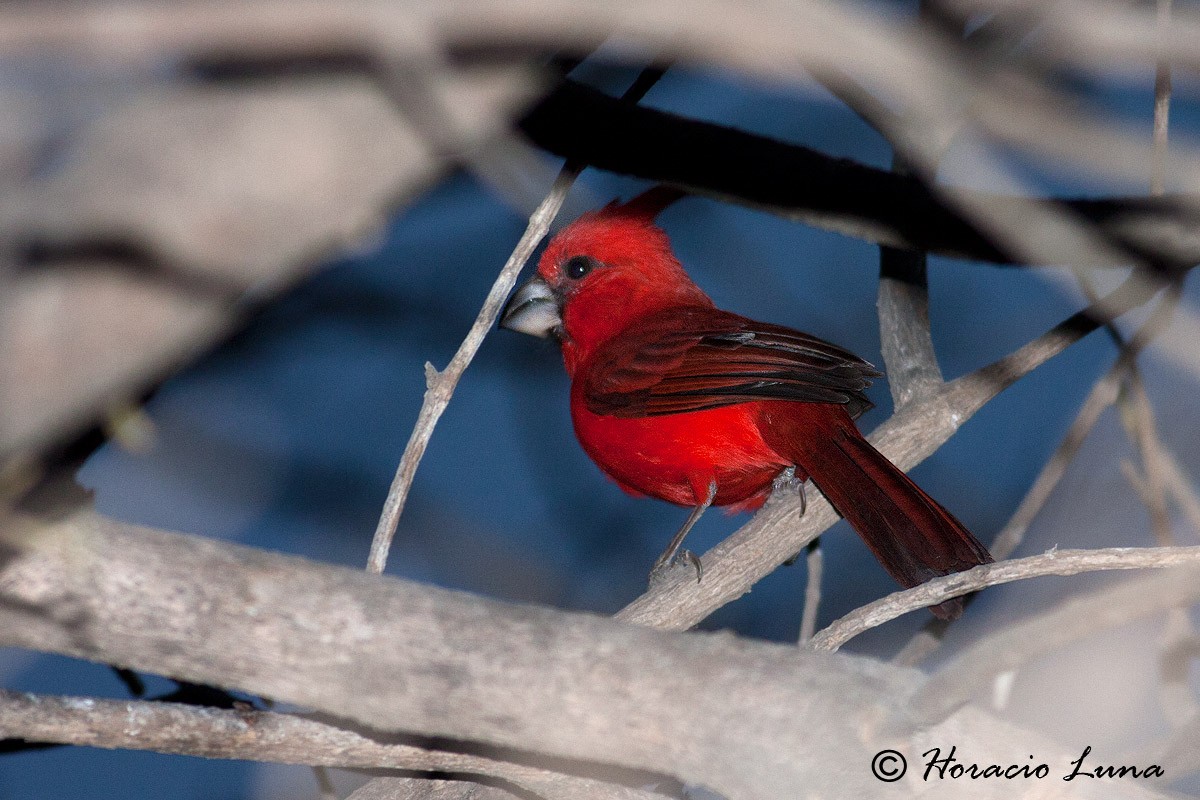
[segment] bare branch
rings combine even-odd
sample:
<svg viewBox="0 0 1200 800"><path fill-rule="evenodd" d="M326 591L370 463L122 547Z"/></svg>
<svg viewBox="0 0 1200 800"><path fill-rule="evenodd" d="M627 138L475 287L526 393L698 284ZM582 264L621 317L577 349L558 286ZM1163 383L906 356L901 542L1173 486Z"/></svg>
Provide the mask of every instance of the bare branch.
<svg viewBox="0 0 1200 800"><path fill-rule="evenodd" d="M1081 162L1112 175L1146 175L1149 155L1143 136L1100 120L1047 87L1029 87L1014 76L988 81L967 68L957 47L944 38L891 15L878 15L853 6L803 2L781 6L768 3L740 4L738 41L728 38L728 5L714 2L645 5L631 1L596 7L587 15L568 13L560 0L493 0L489 2L446 2L427 8L422 20L431 34L441 36L450 46L502 42L533 47L593 44L611 35L683 59L720 64L763 78L800 77L803 64L837 64L869 88L879 87L921 117L936 119L945 114L946 104L966 91L974 92L973 120L991 136L1075 163ZM300 14L294 4L264 4L240 18L202 4L192 9L196 16L210 21L207 34L242 24L233 36L246 37L245 29L269 25L277 31L313 37L316 32L384 37L380 31L397 31L397 13L390 5L365 3L349 5L351 23L325 28L307 24L309 14ZM179 23L153 11L105 33L115 37L127 55L148 42L147 27L177 25L162 32L165 41L202 32ZM1153 51L1179 64L1188 58L1176 49L1181 31L1200 30L1195 14L1179 14L1172 27L1170 40L1151 39ZM1184 182L1197 168L1194 148L1181 147L1173 165ZM29 30L28 16L12 20L16 28L7 52L30 44L20 36ZM675 24L662 26L662 14L669 14ZM320 24L322 7L312 15ZM1183 49L1195 54L1194 42ZM397 33L388 42L405 39Z"/></svg>
<svg viewBox="0 0 1200 800"><path fill-rule="evenodd" d="M926 252L917 250L903 250L884 245L880 249L880 282L878 290L878 310L882 353L894 404L898 408L918 398L935 392L944 382L932 341L930 326ZM908 156L903 150L894 149L892 172L899 175L909 175ZM911 131L914 126L906 120L893 118L884 129ZM932 180L937 168L933 163L926 174Z"/></svg>
<svg viewBox="0 0 1200 800"><path fill-rule="evenodd" d="M385 209L427 185L441 167L431 148L368 79L342 76L296 85L243 87L236 92L205 86L148 89L120 104L75 137L63 165L6 192L0 207L0 234L11 247L30 247L43 254L8 279L0 321L0 456L42 448L84 430L112 406L127 402L229 333L252 308L308 277L321 259L380 227ZM474 72L470 77L444 76L446 87L470 119L469 134L478 142L498 134L510 109L528 93L526 72L498 69Z"/></svg>
<svg viewBox="0 0 1200 800"><path fill-rule="evenodd" d="M8 239L71 248L114 233L172 271L214 270L237 286L280 287L299 277L315 257L377 225L381 206L424 185L441 159L391 107L370 79L342 79L287 92L270 91L149 93L151 102L129 104L97 127L94 158L81 159L87 168L55 175L5 199L3 230ZM956 86L960 55L939 38L858 12L809 2L782 8L757 8L745 17L748 35L761 44L751 49L730 43L722 3L688 6L669 35L656 26L657 14L635 4L591 9L590 15L559 15L557 0L438 5L414 27L409 7L353 1L332 8L321 2L233 4L208 1L170 4L130 3L115 17L102 7L39 10L24 6L0 10L0 34L10 54L67 48L128 66L210 55L344 53L420 61L439 45L468 48L481 42L542 45L591 44L617 28L638 45L759 75L802 77L792 57L798 42L813 62L839 65L869 89L890 88L933 121L947 106L920 99L939 79ZM224 304L213 328L160 331L169 353L112 379L110 370L99 380L32 393L29 380L4 381L6 409L57 409L52 417L6 415L5 424L19 425L0 438L0 445L12 449L41 446L65 425L76 431L96 418L108 403L123 401L229 328L239 307ZM858 228L881 228L863 202L909 211L939 232L948 217L974 220L965 226L968 250L996 249L985 222L989 216L1022 233L1047 210L1018 197L992 201L966 191L941 200L912 181L900 192L865 192L829 169L837 164L819 155L805 173L787 175L787 158L760 160L794 187L835 188L815 215L854 215ZM1159 254L1176 267L1197 263L1193 203L1153 199L1148 204L1105 201L1088 207L1106 221L1101 238L1114 246L1075 248L1073 238L1051 225L1026 255L1044 260L1156 263ZM476 109L477 142L487 139L532 81L511 71L472 81L461 75L444 88L452 95L471 98L452 107ZM1060 128L1046 127L1060 114L1052 99L1034 97L1037 114L1010 114L1012 102L991 89L978 100L994 99L989 130L1007 140L1037 137L1059 147L1073 145ZM315 183L281 183L275 157L294 152L288 163L312 166ZM1147 159L1108 147L1105 139L1095 163L1129 172ZM313 158L295 137L310 130L314 141L350 142L331 159ZM669 152L655 154L649 137L639 140L655 162L670 166L689 137L659 138ZM220 172L195 149L251 156L229 158ZM155 157L132 187L124 164ZM220 105L225 122L197 116L200 95L204 104ZM252 203L229 204L229 186L244 186ZM1038 123L1018 134L996 128L1027 118ZM1069 130L1085 137L1105 126L1088 121ZM858 210L830 209L848 195L857 199ZM1067 205L1067 217L1086 220L1089 212ZM177 165L204 164L179 179ZM260 130L285 137L272 148ZM575 120L572 132L601 135ZM893 232L881 241L908 241L888 223ZM240 232L236 237L203 235L212 230ZM126 112L142 116L142 125L118 116ZM162 136L163 119L175 125L172 135ZM77 399L82 386L103 388ZM128 140L129 130L144 132L146 139ZM326 104L333 87L339 111ZM1200 161L1185 150L1184 165ZM276 177L263 183L262 168Z"/></svg>
<svg viewBox="0 0 1200 800"><path fill-rule="evenodd" d="M863 713L905 716L896 703L914 687L915 674L722 635L675 636L590 615L517 606L220 542L152 531L81 514L55 525L7 531L5 562L0 567L0 644L55 652L247 692L338 716L376 729L447 737L575 760L650 771L709 786L729 797L772 798L833 786L868 792L874 781L869 772L831 775L828 765L853 756L867 758L875 736L864 737ZM718 713L718 709L757 709L752 716ZM811 722L797 725L798 712Z"/></svg>
<svg viewBox="0 0 1200 800"><path fill-rule="evenodd" d="M531 216L526 229L493 285L474 323L446 369L440 373L430 364L426 364L427 391L415 425L388 493L372 543L367 566L368 571L382 573L386 565L388 552L417 469L437 422L448 404L459 381L488 333L493 327L522 269L548 231L564 202L567 194L584 165L570 161L562 169L548 194ZM636 105L662 76L663 69L651 67L642 71L621 98L622 103Z"/></svg>
<svg viewBox="0 0 1200 800"><path fill-rule="evenodd" d="M1185 475L1174 454L1165 450L1162 454L1162 464L1166 473L1167 487L1172 497L1182 510L1197 533L1200 534L1200 500L1191 480Z"/></svg>
<svg viewBox="0 0 1200 800"><path fill-rule="evenodd" d="M442 779L401 777L374 779L357 790L346 800L522 800L522 795L507 790L499 786Z"/></svg>
<svg viewBox="0 0 1200 800"><path fill-rule="evenodd" d="M1119 362L1096 382L1068 430L1054 452L1043 466L1015 511L991 543L989 550L997 561L1004 561L1018 549L1029 527L1045 506L1084 442L1104 411L1116 401L1124 369ZM949 625L947 621L931 618L905 645L893 658L891 662L904 666L916 666L937 650Z"/></svg>
<svg viewBox="0 0 1200 800"><path fill-rule="evenodd" d="M903 250L884 245L880 249L880 283L878 289L878 311L882 352L894 405L899 408L918 397L933 393L944 381L933 345L930 326L927 269L927 253L922 250ZM921 125L901 114L890 113L849 75L843 77L842 84L853 88L850 94L841 98L856 109L865 120L879 131L906 132L902 138L893 139L892 173L903 176L911 173L911 155L903 147L904 142L921 137L930 138L931 126ZM929 145L924 174L926 182L936 182L939 155L947 142L943 141ZM918 19L929 21L931 4L922 0L918 8Z"/></svg>
<svg viewBox="0 0 1200 800"><path fill-rule="evenodd" d="M695 194L754 207L815 226L879 243L1000 264L1024 263L996 245L986 227L915 178L897 175L845 159L836 159L810 149L644 107L622 107L616 99L567 80L543 100L520 123L522 131L538 145L560 156L580 158L599 168L680 186ZM1149 261L1161 258L1180 270L1200 261L1200 239L1194 235L1197 198L1176 195L1160 198L1044 199L1075 219L1092 226L1127 255L1088 263L1111 266L1128 264L1132 253ZM1018 206L1022 198L960 189L956 191L983 221L999 214L1025 219L1029 213ZM1031 260L1040 264L1080 263L1081 254L1049 239Z"/></svg>
<svg viewBox="0 0 1200 800"><path fill-rule="evenodd" d="M1160 545L1169 545L1174 543L1167 500L1167 482L1163 461L1164 446L1160 439L1153 409L1145 390L1140 371L1133 369L1129 373L1126 391L1119 396L1117 401L1123 412L1122 419L1139 454L1144 475L1143 488L1139 493L1148 509L1154 535Z"/></svg>
<svg viewBox="0 0 1200 800"><path fill-rule="evenodd" d="M389 549L415 474L437 423L453 395L454 390L488 332L494 325L524 265L548 231L578 173L573 169L563 169L550 192L531 216L526 229L493 285L474 323L445 370L439 372L430 364L425 365L427 388L421 408L390 488L371 546L367 568L371 572L382 573L385 568Z"/></svg>
<svg viewBox="0 0 1200 800"><path fill-rule="evenodd" d="M1067 576L1096 571L1160 568L1167 568L1187 564L1200 563L1200 546L1192 547L1112 548L1093 550L1054 550L1035 556L981 565L965 571L935 578L911 589L900 591L853 611L816 634L810 644L814 649L835 651L855 636L905 614L991 586L1050 575Z"/></svg>
<svg viewBox="0 0 1200 800"><path fill-rule="evenodd" d="M1115 67L1121 63L1142 65L1160 61L1190 65L1195 64L1197 56L1198 14L1190 5L1175 13L1169 28L1162 29L1160 12L1148 13L1144 6L1090 2L1086 0L1067 0L1056 5L1052 11L1038 4L1020 4L1023 26L1036 26L1040 29L1034 45L1039 56L1047 57L1051 63ZM953 0L950 4L965 13L993 11L995 7L986 0ZM1082 27L1072 23L1085 18L1089 24Z"/></svg>
<svg viewBox="0 0 1200 800"><path fill-rule="evenodd" d="M1172 285L1161 303L1127 342L1112 320L1104 326L1120 349L1120 354L1112 367L1094 385L1064 438L1042 469L1015 512L993 541L990 551L997 560L1003 560L1016 551L1030 525L1042 509L1086 438L1104 411L1123 397L1123 385L1133 392L1141 385L1137 356L1164 328L1174 312L1178 297L1178 285ZM1154 469L1159 481L1166 483L1169 470L1165 463L1166 449L1159 439L1147 398L1142 390L1143 411L1126 413L1132 420L1130 432L1144 458L1161 465ZM893 659L894 663L910 666L919 663L937 648L948 626L944 620L930 620ZM1157 502L1149 486L1132 472L1133 467L1123 462L1121 467L1152 510L1160 545L1171 545L1164 501ZM1090 301L1098 302L1088 274L1077 270L1077 277Z"/></svg>
<svg viewBox="0 0 1200 800"><path fill-rule="evenodd" d="M697 583L683 574L662 581L616 614L619 620L674 630L687 630L722 606L746 593L754 583L796 554L839 519L823 497L811 497L802 516L799 499L785 496L763 507L753 519L703 556L704 581ZM872 444L900 468L908 471L937 450L965 421L1004 389L1100 325L1095 317L1111 318L1148 299L1139 283L1131 281L999 361L947 383L935 395L916 401L900 409L868 437Z"/></svg>
<svg viewBox="0 0 1200 800"><path fill-rule="evenodd" d="M547 766L563 769L562 759L672 775L740 800L852 792L869 797L879 784L868 770L830 770L830 764L863 763L884 746L920 752L918 742L939 734L977 752L1022 746L1031 734L979 713L968 729L913 728L908 701L920 686L921 675L880 663L714 634L670 635L589 615L517 606L220 542L136 528L84 514L51 526L8 532L0 575L0 644L55 652L236 689L316 709L379 730L450 738L552 757ZM271 716L268 726L299 724ZM1111 787L1111 797L1127 797L1122 786Z"/></svg>
<svg viewBox="0 0 1200 800"><path fill-rule="evenodd" d="M0 737L113 749L143 750L193 756L348 769L389 769L462 774L501 779L546 797L577 797L579 792L612 800L647 800L647 793L584 777L565 775L496 758L417 746L380 733L368 734L303 716L256 710L231 710L149 701L126 701L24 694L0 690Z"/></svg>
<svg viewBox="0 0 1200 800"><path fill-rule="evenodd" d="M797 46L817 73L823 65L838 66L851 78L913 106L921 118L936 121L948 114L948 92L973 90L981 123L991 135L1123 176L1132 175L1150 160L1149 148L1127 131L1086 116L1059 96L974 76L953 43L895 19L817 3L740 7L744 41L756 41L752 49L728 40L727 12L722 3L677 3L677 24L667 33L656 22L664 7L628 3L593 8L588 15L562 13L561 0L445 4L425 9L424 32L448 48L477 46L482 42L536 47L593 44L617 30L632 43L702 63L716 63L762 77L803 79L802 65L793 58ZM23 8L0 17L3 42L8 53L68 47L121 63L157 63L164 57L252 51L291 55L307 52L391 53L397 58L418 58L429 51L429 42L413 36L412 9L365 2L343 3L333 10L322 2L235 4L208 1L162 7L149 3L131 5L116 19L89 8L39 13ZM1104 237L1133 253L1168 252L1195 238L1193 225L1167 220L1168 232L1161 229L1162 214L1138 215L1138 202L1100 212L1112 222ZM815 185L820 207L812 207L815 217L825 216L847 196L901 214L912 208L910 223L924 227L935 237L940 229L964 229L961 218L955 226L940 225L947 214L923 215L918 207L847 183L842 172L830 193ZM668 175L697 136L635 137L644 146L647 166L637 174L655 180L687 184L680 174ZM606 116L601 111L582 121L577 113L558 116L582 148L610 141L618 146L633 139L594 125ZM765 168L747 172L739 162L730 165L752 183L774 169L788 185L802 187L822 178L835 163L826 158L814 175L787 175L787 159L760 159ZM1073 252L1042 236L1040 263L1076 262L1099 251ZM974 248L998 252L984 226L966 224ZM576 150L562 155L613 170L600 152ZM1187 149L1179 167L1200 171L1200 156ZM879 231L879 225L868 220L843 219L843 225ZM708 164L715 149L705 147L700 154ZM751 201L761 205L776 205L760 195ZM1187 257L1172 260L1189 266L1199 259ZM885 243L900 243L893 228ZM718 151L736 160L734 147ZM953 205L979 209L978 202Z"/></svg>
<svg viewBox="0 0 1200 800"><path fill-rule="evenodd" d="M1162 575L1141 577L1074 597L1056 607L991 635L969 648L929 680L914 699L926 721L942 719L980 690L990 686L996 675L1013 669L1052 650L1100 631L1115 627L1170 608L1186 607L1200 601L1200 573L1193 567L1181 567ZM1168 551L1191 550L1196 548L1169 548Z"/></svg>
<svg viewBox="0 0 1200 800"><path fill-rule="evenodd" d="M815 539L807 549L806 561L807 577L803 609L800 628L799 641L801 645L811 639L815 632L818 612L820 603L823 574L823 555L819 539Z"/></svg>
<svg viewBox="0 0 1200 800"><path fill-rule="evenodd" d="M1171 62L1161 57L1157 60L1154 90L1154 111L1152 165L1150 189L1152 195L1162 195L1165 190L1171 90ZM1170 30L1173 0L1157 0L1156 9L1160 37Z"/></svg>
<svg viewBox="0 0 1200 800"><path fill-rule="evenodd" d="M881 252L881 269L878 304L882 350L890 389L896 407L900 407L920 397L934 393L944 381L933 346L930 327L925 253L882 247Z"/></svg>

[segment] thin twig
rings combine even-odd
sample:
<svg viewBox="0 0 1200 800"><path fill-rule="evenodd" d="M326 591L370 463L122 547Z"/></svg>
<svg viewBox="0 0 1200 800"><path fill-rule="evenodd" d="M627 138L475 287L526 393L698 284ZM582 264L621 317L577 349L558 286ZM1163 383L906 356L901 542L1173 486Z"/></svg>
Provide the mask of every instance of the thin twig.
<svg viewBox="0 0 1200 800"><path fill-rule="evenodd" d="M1200 499L1193 483L1184 473L1182 468L1172 452L1164 451L1162 455L1168 490L1173 498L1190 522L1196 533L1200 535Z"/></svg>
<svg viewBox="0 0 1200 800"><path fill-rule="evenodd" d="M1159 434L1152 406L1145 390L1141 372L1137 365L1137 357L1144 348L1167 327L1178 306L1182 291L1181 283L1175 282L1168 286L1161 301L1149 318L1136 332L1122 351L1119 363L1126 366L1125 390L1118 395L1117 403L1122 412L1121 419L1140 456L1144 474L1144 491L1140 492L1149 512L1155 537L1161 546L1173 543L1169 510L1167 506L1167 477L1162 458L1167 449ZM1121 337L1112 323L1107 326L1119 343Z"/></svg>
<svg viewBox="0 0 1200 800"><path fill-rule="evenodd" d="M1129 393L1121 388L1135 382L1141 386L1136 356L1165 328L1173 313L1179 298L1179 287L1173 284L1149 318L1127 341L1111 320L1104 326L1120 350L1117 360L1107 373L1096 382L1064 438L1042 469L1009 521L993 541L990 551L998 561L1007 558L1019 547L1029 526L1044 507L1086 438L1105 410ZM1158 436L1153 417L1143 393L1143 408L1129 432L1144 457L1159 466L1154 470L1164 485L1182 486L1182 493L1187 494L1190 485L1169 480L1170 471L1165 462L1168 451ZM937 649L949 623L937 619L929 621L893 658L894 663L915 667ZM1132 465L1122 462L1122 469L1151 509L1152 519L1163 520L1156 523L1156 534L1160 545L1171 545L1164 499L1156 503L1149 484L1137 476ZM1086 272L1077 270L1076 275L1082 289L1091 302L1097 302L1097 294Z"/></svg>
<svg viewBox="0 0 1200 800"><path fill-rule="evenodd" d="M823 552L818 538L808 545L806 558L807 576L803 610L800 629L799 642L803 644L812 638L816 629L816 624L821 595L821 584L823 576Z"/></svg>
<svg viewBox="0 0 1200 800"><path fill-rule="evenodd" d="M1102 415L1116 400L1123 371L1116 365L1095 383L1084 403L1056 450L1046 462L1013 514L991 543L989 550L997 562L1006 559L1014 553L1022 542L1029 527L1045 506L1083 443ZM917 666L938 649L949 626L949 621L934 618L928 621L893 658L891 662L904 666Z"/></svg>
<svg viewBox="0 0 1200 800"><path fill-rule="evenodd" d="M1150 189L1151 195L1162 195L1165 190L1166 164L1172 77L1170 61L1160 56L1156 63L1153 138ZM1156 14L1160 37L1169 31L1172 13L1173 0L1157 0Z"/></svg>
<svg viewBox="0 0 1200 800"><path fill-rule="evenodd" d="M1130 371L1136 371L1136 357L1164 329L1178 299L1176 287L1168 287L1168 294L1149 318L1127 342L1110 319L1105 326L1121 351L1115 364L1094 386L1059 446L1043 468L1013 516L994 540L991 551L998 560L1006 558L1017 549L1028 527L1039 513L1104 410L1118 401L1121 395L1121 386ZM1081 272L1078 276L1090 302L1097 303L1099 299L1085 275Z"/></svg>
<svg viewBox="0 0 1200 800"><path fill-rule="evenodd" d="M1085 440L1104 412L1116 401L1123 371L1115 366L1096 382L1058 447L1045 464L1016 510L994 540L990 549L994 557L1000 560L1006 559L1015 552L1023 540L1029 526L1043 509Z"/></svg>
<svg viewBox="0 0 1200 800"><path fill-rule="evenodd" d="M427 388L420 411L387 496L371 546L367 567L370 572L383 573L389 550L413 480L436 424L450 401L458 382L496 321L522 269L550 228L583 165L569 162L561 170L550 191L531 216L526 229L493 285L474 323L445 370L440 372L429 363L425 366ZM637 103L662 76L665 67L654 66L643 70L622 97L623 102Z"/></svg>
<svg viewBox="0 0 1200 800"><path fill-rule="evenodd" d="M1191 684L1191 663L1200 657L1200 639L1193 626L1188 609L1176 608L1170 611L1160 637L1158 665L1161 682L1158 688L1159 704L1165 718L1173 727L1179 727L1200 715L1200 707Z"/></svg>
<svg viewBox="0 0 1200 800"><path fill-rule="evenodd" d="M422 406L390 488L371 546L367 568L371 572L380 573L384 570L392 540L418 467L437 423L448 404L460 379L481 345L484 338L494 325L524 265L548 231L577 175L577 171L564 168L557 178L550 192L531 216L526 230L495 281L474 323L445 370L439 372L432 364L425 364L427 389Z"/></svg>
<svg viewBox="0 0 1200 800"><path fill-rule="evenodd" d="M995 677L1065 645L1100 631L1116 627L1169 608L1183 608L1200 601L1200 571L1193 567L1180 567L1162 575L1144 576L1073 597L1055 608L991 634L966 650L930 679L913 699L913 708L925 722L943 719L980 690L991 685ZM1148 548L1146 553L1192 551L1197 548Z"/></svg>
<svg viewBox="0 0 1200 800"><path fill-rule="evenodd" d="M810 643L813 649L835 651L855 636L905 614L991 586L1050 575L1067 576L1096 571L1159 568L1166 568L1186 564L1200 563L1200 546L1189 547L1111 548L1091 550L1054 550L1035 556L981 565L965 571L932 579L916 587L898 592L859 608L839 619L815 635Z"/></svg>
<svg viewBox="0 0 1200 800"><path fill-rule="evenodd" d="M1167 323L1178 302L1181 287L1176 283L1139 334L1145 333L1144 337L1135 336L1127 351L1130 368L1126 391L1119 396L1118 401L1127 430L1141 457L1144 475L1139 492L1149 512L1154 533L1160 545L1170 545L1173 541L1167 498L1166 480L1161 455L1163 451L1154 418L1153 409L1146 394L1140 371L1136 365L1136 357L1141 347ZM1164 194L1170 115L1171 83L1171 65L1161 54L1157 61L1154 90L1153 126L1150 185L1150 194L1155 197ZM1169 31L1173 0L1157 0L1156 16L1159 38L1165 37ZM1109 325L1110 330L1115 332L1115 326Z"/></svg>
<svg viewBox="0 0 1200 800"><path fill-rule="evenodd" d="M324 766L313 766L313 771L317 781L320 800L339 800L336 788L333 783L328 769Z"/></svg>
<svg viewBox="0 0 1200 800"><path fill-rule="evenodd" d="M1161 544L1173 541L1167 501L1168 494L1174 495L1187 514L1189 502L1195 500L1194 488L1183 477L1168 449L1161 439L1141 373L1131 358L1129 389L1122 397L1123 406L1131 407L1131 412L1123 416L1133 422L1131 434L1135 440L1144 466L1144 498L1151 517L1154 533ZM1193 623L1186 610L1175 608L1169 616L1161 637L1159 662L1162 681L1159 687L1159 706L1173 727L1182 728L1200 716L1190 685L1190 657L1188 651L1196 641ZM1153 139L1150 190L1152 197L1165 193L1171 94L1171 63L1160 55L1156 65ZM1181 282L1177 281L1171 287L1163 302L1139 334L1158 324L1149 335L1153 335L1166 326L1178 303L1182 292ZM1160 39L1169 33L1173 0L1157 0L1157 24Z"/></svg>

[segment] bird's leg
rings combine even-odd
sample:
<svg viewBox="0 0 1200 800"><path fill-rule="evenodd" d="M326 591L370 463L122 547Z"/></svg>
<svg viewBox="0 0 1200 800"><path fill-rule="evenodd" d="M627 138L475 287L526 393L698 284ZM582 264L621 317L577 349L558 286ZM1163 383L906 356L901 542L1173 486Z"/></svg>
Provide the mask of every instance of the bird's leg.
<svg viewBox="0 0 1200 800"><path fill-rule="evenodd" d="M796 477L796 466L792 465L780 472L773 481L771 494L769 500L782 496L781 492L786 489L798 492L801 500L801 506L800 515L804 515L807 509L806 482Z"/></svg>
<svg viewBox="0 0 1200 800"><path fill-rule="evenodd" d="M772 492L767 502L778 502L784 495L785 490L796 491L799 495L801 504L800 515L805 515L807 508L806 481L796 478L796 468L794 464L779 473L774 480L772 486ZM797 554L783 563L784 566L793 566L801 554Z"/></svg>
<svg viewBox="0 0 1200 800"><path fill-rule="evenodd" d="M688 550L681 550L684 539L712 503L717 493L717 485L715 479L710 481L706 497L701 504L694 508L685 522L653 565L650 575L650 581L652 585L662 579L668 571L681 561L690 564L695 570L698 583L702 576L702 565L698 557Z"/></svg>

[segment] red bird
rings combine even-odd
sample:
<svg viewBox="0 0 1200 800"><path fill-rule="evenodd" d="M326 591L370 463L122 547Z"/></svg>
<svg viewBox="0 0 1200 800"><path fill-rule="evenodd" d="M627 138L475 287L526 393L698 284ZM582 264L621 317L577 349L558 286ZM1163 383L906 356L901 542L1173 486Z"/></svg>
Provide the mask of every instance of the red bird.
<svg viewBox="0 0 1200 800"><path fill-rule="evenodd" d="M576 434L585 451L622 489L695 509L655 566L652 577L675 563L684 537L709 504L752 511L764 504L777 478L811 479L838 512L848 520L893 577L905 587L993 560L986 549L965 527L866 441L852 421L872 406L862 391L881 373L852 353L808 334L720 310L686 274L654 217L678 194L661 188L581 217L551 240L539 263L538 274L515 293L504 312L502 327L537 336L558 338L571 384L570 407ZM931 610L947 620L961 613L961 600L950 600ZM700 564L684 550L682 557Z"/></svg>

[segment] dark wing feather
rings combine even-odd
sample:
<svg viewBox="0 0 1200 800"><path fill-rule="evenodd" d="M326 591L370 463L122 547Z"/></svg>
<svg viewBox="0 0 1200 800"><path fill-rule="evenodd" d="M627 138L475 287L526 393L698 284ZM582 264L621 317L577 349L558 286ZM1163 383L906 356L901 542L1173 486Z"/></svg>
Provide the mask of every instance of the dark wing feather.
<svg viewBox="0 0 1200 800"><path fill-rule="evenodd" d="M688 307L659 312L640 321L635 330L614 337L589 360L584 390L589 410L597 414L621 417L641 417L697 411L761 399L843 404L854 418L872 407L862 391L881 373L852 353L827 342L789 328L762 323L712 308Z"/></svg>

